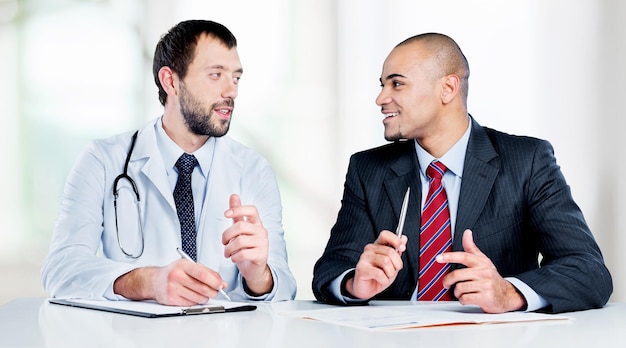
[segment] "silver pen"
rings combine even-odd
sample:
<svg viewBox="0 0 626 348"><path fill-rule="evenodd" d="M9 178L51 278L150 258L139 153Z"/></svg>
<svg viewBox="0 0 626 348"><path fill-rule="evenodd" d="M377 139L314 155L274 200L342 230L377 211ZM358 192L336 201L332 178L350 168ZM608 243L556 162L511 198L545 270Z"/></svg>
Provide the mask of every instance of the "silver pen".
<svg viewBox="0 0 626 348"><path fill-rule="evenodd" d="M405 193L402 205L398 224L396 231L396 234L399 238L402 234L404 225L407 213L408 207L409 197L410 191L410 187L408 187L406 193Z"/></svg>
<svg viewBox="0 0 626 348"><path fill-rule="evenodd" d="M179 247L176 248L176 249L178 253L179 253L181 257L191 262L196 263L188 254ZM219 291L228 301L232 301L231 299L225 292L221 287L219 290Z"/></svg>

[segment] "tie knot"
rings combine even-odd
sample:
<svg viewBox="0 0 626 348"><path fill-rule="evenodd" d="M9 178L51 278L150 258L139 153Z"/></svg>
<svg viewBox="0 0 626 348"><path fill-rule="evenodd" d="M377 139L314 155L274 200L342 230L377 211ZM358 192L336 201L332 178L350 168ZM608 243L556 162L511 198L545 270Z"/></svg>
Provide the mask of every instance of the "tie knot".
<svg viewBox="0 0 626 348"><path fill-rule="evenodd" d="M188 174L192 172L195 167L198 163L197 160L194 155L189 154L187 153L183 153L177 161L175 165L178 169L180 174L181 173Z"/></svg>
<svg viewBox="0 0 626 348"><path fill-rule="evenodd" d="M446 171L447 171L447 168L442 162L436 160L432 161L426 171L426 174L429 179L436 179L441 180L441 179Z"/></svg>

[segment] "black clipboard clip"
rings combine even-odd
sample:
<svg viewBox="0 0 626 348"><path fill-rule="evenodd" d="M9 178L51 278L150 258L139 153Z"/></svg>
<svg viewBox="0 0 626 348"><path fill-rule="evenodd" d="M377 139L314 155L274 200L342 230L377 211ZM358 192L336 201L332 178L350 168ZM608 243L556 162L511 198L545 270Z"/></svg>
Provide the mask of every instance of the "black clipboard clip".
<svg viewBox="0 0 626 348"><path fill-rule="evenodd" d="M247 305L231 307L225 307L220 305L210 306L203 305L203 306L194 307L190 307L182 311L183 316L184 315L211 314L218 313L226 313L246 311L252 311L258 308L254 305Z"/></svg>
<svg viewBox="0 0 626 348"><path fill-rule="evenodd" d="M203 306L199 307L191 307L187 308L182 311L184 315L208 314L219 313L225 313L226 309L222 306Z"/></svg>

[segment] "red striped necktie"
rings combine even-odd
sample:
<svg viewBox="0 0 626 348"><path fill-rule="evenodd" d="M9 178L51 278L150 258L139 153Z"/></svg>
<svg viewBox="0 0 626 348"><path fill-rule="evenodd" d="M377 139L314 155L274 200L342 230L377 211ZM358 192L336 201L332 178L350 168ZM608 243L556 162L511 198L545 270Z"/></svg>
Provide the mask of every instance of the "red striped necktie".
<svg viewBox="0 0 626 348"><path fill-rule="evenodd" d="M449 264L440 264L435 261L436 256L444 252L448 252L452 249L450 217L447 196L441 182L443 176L447 169L443 163L435 160L427 167L426 174L429 179L429 191L423 208L421 221L419 263L420 264L417 299L427 301L451 300L451 294L443 287L442 279L448 272Z"/></svg>

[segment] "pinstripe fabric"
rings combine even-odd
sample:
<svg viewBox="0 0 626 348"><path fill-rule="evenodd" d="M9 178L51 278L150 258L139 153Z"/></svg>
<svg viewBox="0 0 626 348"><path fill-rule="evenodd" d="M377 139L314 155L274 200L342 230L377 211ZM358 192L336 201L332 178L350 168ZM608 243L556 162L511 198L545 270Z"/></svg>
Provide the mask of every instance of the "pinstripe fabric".
<svg viewBox="0 0 626 348"><path fill-rule="evenodd" d="M441 182L443 176L447 169L443 163L435 160L427 167L426 174L429 179L429 189L422 213L420 233L419 270L419 285L417 299L429 301L451 300L450 293L443 287L442 280L449 270L449 264L440 264L435 261L436 256L442 253L451 251L451 231L449 207L446 192Z"/></svg>
<svg viewBox="0 0 626 348"><path fill-rule="evenodd" d="M576 203L555 159L553 149L549 142L535 138L511 135L482 127L472 118L472 129L466 154L454 234L462 237L464 229L472 229L475 244L493 263L502 277L513 276L522 281L549 302L548 313L594 308L605 305L612 291L612 279L604 263L601 252ZM315 265L312 286L315 297L322 302L341 303L330 290L329 284L345 271L355 267L365 246L375 241L381 230L395 231L403 195L409 185L412 191L404 231L408 238L406 251L402 254L403 266L392 285L373 298L409 300L418 280L420 209L411 211L411 207L420 207L422 193L414 141L401 141L357 153L352 156L347 171L341 207L324 252ZM454 238L452 251L463 251L462 238ZM465 266L457 264L451 264L451 271ZM542 257L541 265L537 262L539 253Z"/></svg>

